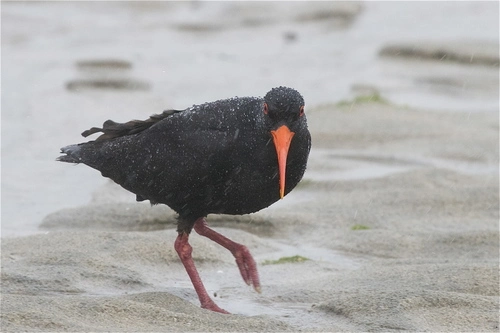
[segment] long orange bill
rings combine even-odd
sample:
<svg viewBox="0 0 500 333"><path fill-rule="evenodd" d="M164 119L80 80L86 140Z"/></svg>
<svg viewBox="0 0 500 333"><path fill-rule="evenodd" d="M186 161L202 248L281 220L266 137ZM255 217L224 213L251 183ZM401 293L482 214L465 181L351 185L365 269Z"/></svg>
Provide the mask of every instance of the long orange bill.
<svg viewBox="0 0 500 333"><path fill-rule="evenodd" d="M283 125L276 130L271 131L277 154L278 159L280 186L280 196L281 200L284 196L285 188L286 162L290 144L293 137L295 133L290 131L290 129L285 125Z"/></svg>

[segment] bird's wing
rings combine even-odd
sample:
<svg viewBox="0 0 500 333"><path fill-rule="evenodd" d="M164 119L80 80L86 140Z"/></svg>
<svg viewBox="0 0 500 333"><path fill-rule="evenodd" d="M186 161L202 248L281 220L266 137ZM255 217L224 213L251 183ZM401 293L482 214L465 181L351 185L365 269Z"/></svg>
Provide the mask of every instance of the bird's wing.
<svg viewBox="0 0 500 333"><path fill-rule="evenodd" d="M86 137L99 132L104 133L98 137L95 141L101 141L134 134L138 133L150 127L156 123L176 113L182 112L182 110L165 110L160 114L156 114L151 116L146 120L135 120L129 121L125 123L118 123L111 120L105 121L102 128L94 127L81 133L82 137Z"/></svg>

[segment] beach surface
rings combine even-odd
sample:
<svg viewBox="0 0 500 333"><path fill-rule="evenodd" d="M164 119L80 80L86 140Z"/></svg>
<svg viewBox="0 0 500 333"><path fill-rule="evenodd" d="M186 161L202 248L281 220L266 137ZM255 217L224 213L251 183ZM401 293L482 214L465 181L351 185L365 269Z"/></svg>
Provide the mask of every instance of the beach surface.
<svg viewBox="0 0 500 333"><path fill-rule="evenodd" d="M498 2L479 3L471 15L471 3L320 3L283 7L279 4L219 3L2 3L2 149L1 332L38 331L56 332L221 331L442 331L497 332L499 328L499 197L498 28L498 13ZM293 86L304 94L313 146L304 180L285 199L258 213L242 216L208 216L209 226L249 248L258 264L262 287L261 295L245 285L229 252L197 234L192 235L193 256L208 291L218 305L233 314L225 315L200 309L198 299L174 249L176 214L167 207L135 202L135 197L88 167L54 162L60 146L82 141L79 132L108 120L146 119L150 114L234 95L262 95L276 85ZM407 27L432 5L427 21L436 26ZM389 41L384 33L369 28L376 24L394 32ZM298 255L302 260L282 260Z"/></svg>

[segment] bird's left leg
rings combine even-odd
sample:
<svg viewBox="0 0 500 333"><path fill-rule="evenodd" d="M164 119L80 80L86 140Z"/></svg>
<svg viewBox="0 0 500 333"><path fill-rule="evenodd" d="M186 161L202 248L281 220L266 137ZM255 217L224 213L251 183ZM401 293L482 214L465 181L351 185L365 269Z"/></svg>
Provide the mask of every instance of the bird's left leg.
<svg viewBox="0 0 500 333"><path fill-rule="evenodd" d="M227 249L232 253L236 260L237 265L244 280L248 285L252 285L256 291L260 293L261 291L260 283L257 269L255 261L246 246L235 242L231 240L210 228L208 226L205 218L198 218L194 225L194 229L197 233L210 239Z"/></svg>

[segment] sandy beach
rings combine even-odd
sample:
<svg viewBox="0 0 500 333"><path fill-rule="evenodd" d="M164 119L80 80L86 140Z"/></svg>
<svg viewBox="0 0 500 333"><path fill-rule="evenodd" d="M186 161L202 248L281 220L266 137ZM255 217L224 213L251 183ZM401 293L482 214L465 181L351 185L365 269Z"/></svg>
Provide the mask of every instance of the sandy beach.
<svg viewBox="0 0 500 333"><path fill-rule="evenodd" d="M349 42L391 11L417 15L432 5L375 3L319 3L309 6L249 5L229 3L183 4L166 2L141 5L136 3L78 4L2 3L2 149L1 332L40 331L52 332L307 331L386 331L499 332L499 195L498 30L492 34L488 13L498 9L498 3L481 3L468 24L477 24L476 36L465 36L467 28L457 25L473 3L436 4L435 12L455 10L442 24L450 24L449 36L429 29L426 36L402 28L390 41L366 37L365 43L358 42L350 63ZM214 229L249 248L258 263L262 286L262 295L245 285L230 253L210 241L192 233L193 256L207 289L218 305L232 313L225 315L203 310L174 248L176 215L167 207L135 202L135 196L85 166L72 167L55 162L60 146L83 141L78 133L107 119L122 121L145 118L166 108L175 108L234 95L263 95L272 85L292 85L304 94L313 146L304 180L285 199L258 213L242 216L208 216L208 222ZM94 14L100 17L109 13L108 21L86 31ZM296 256L308 258L298 262L276 263L278 259ZM262 7L271 6L259 20L255 19ZM48 27L44 24L56 17L61 19ZM235 14L223 21L230 8ZM163 52L162 41L172 46ZM454 37L464 35L458 46ZM451 55L442 60L441 52Z"/></svg>

